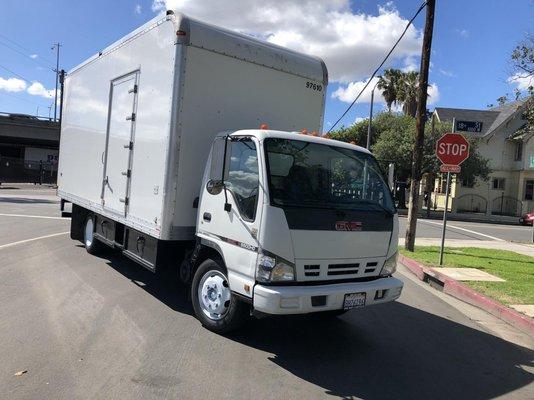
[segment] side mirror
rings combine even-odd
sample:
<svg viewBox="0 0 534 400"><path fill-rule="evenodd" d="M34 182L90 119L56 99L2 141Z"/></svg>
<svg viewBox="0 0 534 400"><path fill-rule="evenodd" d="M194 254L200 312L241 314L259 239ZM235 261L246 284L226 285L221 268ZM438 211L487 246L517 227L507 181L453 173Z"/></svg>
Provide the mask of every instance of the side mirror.
<svg viewBox="0 0 534 400"><path fill-rule="evenodd" d="M209 179L206 185L206 188L209 194L214 195L215 195L219 194L222 190L224 186L223 180Z"/></svg>

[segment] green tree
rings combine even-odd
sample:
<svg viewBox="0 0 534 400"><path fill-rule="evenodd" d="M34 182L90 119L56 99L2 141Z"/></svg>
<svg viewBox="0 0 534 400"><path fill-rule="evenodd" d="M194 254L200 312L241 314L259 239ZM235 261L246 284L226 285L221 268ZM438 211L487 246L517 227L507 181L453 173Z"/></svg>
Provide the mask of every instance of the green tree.
<svg viewBox="0 0 534 400"><path fill-rule="evenodd" d="M524 101L523 117L526 121L525 126L517 134L534 133L534 35L527 34L525 39L517 45L512 52L510 58L511 74L509 81L525 82L526 84L521 85L522 89L516 87L514 96L515 100L520 100ZM505 94L497 99L498 105L503 105L510 101L509 94Z"/></svg>
<svg viewBox="0 0 534 400"><path fill-rule="evenodd" d="M390 68L385 70L383 75L379 79L377 86L381 91L382 95L384 98L389 112L391 112L392 105L398 101L398 97L399 81L402 75L402 71L392 68Z"/></svg>
<svg viewBox="0 0 534 400"><path fill-rule="evenodd" d="M415 139L415 119L407 115L398 115L385 112L381 112L373 120L372 125L373 139L371 145L371 149L385 171L389 163L395 163L396 177L402 181L410 179L413 147ZM422 173L435 176L439 171L440 162L435 156L436 140L445 133L450 131L450 123L436 123L433 136L432 133L431 120L429 119L425 126L425 138L423 152L423 162ZM490 170L488 166L488 160L481 156L477 150L478 146L476 140L468 137L470 144L470 156L462 165L462 170L459 179L465 178L487 180ZM367 132L367 120L366 120L331 133L331 138L347 142L353 141L359 144L365 143Z"/></svg>
<svg viewBox="0 0 534 400"><path fill-rule="evenodd" d="M403 73L399 82L398 97L398 101L403 104L403 110L404 114L413 117L415 117L417 106L417 91L418 85L419 73L415 71L411 71L409 72Z"/></svg>

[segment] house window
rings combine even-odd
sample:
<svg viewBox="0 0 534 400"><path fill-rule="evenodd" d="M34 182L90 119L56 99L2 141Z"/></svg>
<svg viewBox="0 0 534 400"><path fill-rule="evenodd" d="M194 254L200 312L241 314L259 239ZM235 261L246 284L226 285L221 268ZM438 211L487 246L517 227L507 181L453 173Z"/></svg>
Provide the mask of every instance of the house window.
<svg viewBox="0 0 534 400"><path fill-rule="evenodd" d="M515 153L515 158L514 156L515 161L521 161L522 159L523 146L523 142L522 141L518 141L516 142Z"/></svg>
<svg viewBox="0 0 534 400"><path fill-rule="evenodd" d="M534 180L526 180L525 183L525 189L524 196L524 200L533 200L534 198Z"/></svg>
<svg viewBox="0 0 534 400"><path fill-rule="evenodd" d="M492 186L494 190L505 190L505 178L493 178L493 184Z"/></svg>
<svg viewBox="0 0 534 400"><path fill-rule="evenodd" d="M469 177L464 177L462 180L462 187L471 188L475 187L474 186L475 181L473 176L467 176Z"/></svg>

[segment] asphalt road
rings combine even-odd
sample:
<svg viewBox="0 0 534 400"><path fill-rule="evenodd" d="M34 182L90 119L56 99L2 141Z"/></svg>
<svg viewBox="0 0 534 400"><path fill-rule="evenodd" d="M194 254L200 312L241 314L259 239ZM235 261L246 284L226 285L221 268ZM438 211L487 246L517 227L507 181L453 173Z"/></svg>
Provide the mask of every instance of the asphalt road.
<svg viewBox="0 0 534 400"><path fill-rule="evenodd" d="M532 226L509 225L494 224L473 222L451 221L447 221L447 229L446 238L464 240L495 240L495 238L510 241L532 243L533 231ZM416 238L441 238L442 230L442 221L433 219L423 219L419 218L417 223L416 234ZM407 218L402 215L399 219L399 235L403 238L406 228Z"/></svg>
<svg viewBox="0 0 534 400"><path fill-rule="evenodd" d="M0 398L13 399L127 399L132 398L213 399L320 399L332 396L347 399L488 399L502 396L512 399L534 398L533 340L491 317L462 304L415 280L402 269L397 275L406 283L400 301L352 312L340 318L324 322L312 317L272 318L253 320L242 330L226 338L204 330L194 317L186 294L174 282L169 274L155 275L111 251L100 257L90 256L81 245L68 238L68 220L36 217L57 215L54 198L43 192L41 199L32 193L13 196L6 189L0 192ZM20 370L28 370L22 376L13 376Z"/></svg>

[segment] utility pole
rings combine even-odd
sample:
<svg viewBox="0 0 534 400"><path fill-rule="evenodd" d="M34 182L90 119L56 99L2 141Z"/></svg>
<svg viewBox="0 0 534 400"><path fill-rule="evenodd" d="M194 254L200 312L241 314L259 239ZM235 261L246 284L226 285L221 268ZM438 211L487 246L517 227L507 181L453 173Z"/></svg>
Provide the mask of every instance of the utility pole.
<svg viewBox="0 0 534 400"><path fill-rule="evenodd" d="M419 208L419 186L421 177L421 173L424 139L424 134L426 114L427 94L428 80L432 40L434 20L435 4L435 0L427 0L426 5L426 18L424 32L418 87L418 98L416 116L416 134L413 152L412 171L412 179L410 187L410 194L408 210L408 221L405 239L405 249L414 252L417 219Z"/></svg>
<svg viewBox="0 0 534 400"><path fill-rule="evenodd" d="M57 97L59 81L59 64L60 48L61 46L59 42L53 45L52 50L56 49L56 68L54 71L56 75L55 86L55 91L54 110L54 121L57 121Z"/></svg>

